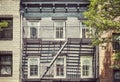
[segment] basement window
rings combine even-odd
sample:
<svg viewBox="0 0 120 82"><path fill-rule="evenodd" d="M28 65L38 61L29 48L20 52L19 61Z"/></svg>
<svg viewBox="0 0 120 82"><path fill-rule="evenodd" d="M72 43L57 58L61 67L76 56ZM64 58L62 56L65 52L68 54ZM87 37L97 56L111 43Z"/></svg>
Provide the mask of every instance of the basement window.
<svg viewBox="0 0 120 82"><path fill-rule="evenodd" d="M81 78L92 78L93 77L92 72L92 56L81 56L81 60L80 58L81 64Z"/></svg>
<svg viewBox="0 0 120 82"><path fill-rule="evenodd" d="M39 76L39 60L40 62L39 57L34 58L30 57L29 59L28 57L28 78L38 78Z"/></svg>

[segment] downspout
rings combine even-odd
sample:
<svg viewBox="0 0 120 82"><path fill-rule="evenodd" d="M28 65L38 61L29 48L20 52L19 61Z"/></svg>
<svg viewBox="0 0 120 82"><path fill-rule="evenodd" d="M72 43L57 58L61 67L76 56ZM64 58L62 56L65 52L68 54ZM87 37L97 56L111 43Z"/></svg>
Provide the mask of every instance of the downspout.
<svg viewBox="0 0 120 82"><path fill-rule="evenodd" d="M22 10L20 10L20 68L19 69L20 73L19 78L20 78L20 82L22 82L22 60L23 48L23 32L22 34L23 30L22 25L22 20L24 11Z"/></svg>

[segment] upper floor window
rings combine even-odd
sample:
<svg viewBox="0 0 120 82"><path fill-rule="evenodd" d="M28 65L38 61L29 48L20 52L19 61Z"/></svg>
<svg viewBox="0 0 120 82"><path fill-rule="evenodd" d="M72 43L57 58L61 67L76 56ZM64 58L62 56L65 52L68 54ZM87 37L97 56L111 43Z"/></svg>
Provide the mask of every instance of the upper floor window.
<svg viewBox="0 0 120 82"><path fill-rule="evenodd" d="M89 37L89 33L88 35L89 31L89 30L85 24L82 23L84 22L80 22L81 34L82 36L80 37L84 38L88 38Z"/></svg>
<svg viewBox="0 0 120 82"><path fill-rule="evenodd" d="M28 27L29 32L28 36L29 35L28 37L33 38L38 38L39 36L39 29L40 25L39 21L29 21L28 23L29 29Z"/></svg>
<svg viewBox="0 0 120 82"><path fill-rule="evenodd" d="M55 39L65 39L65 22L61 21L57 21L56 23L55 21Z"/></svg>
<svg viewBox="0 0 120 82"><path fill-rule="evenodd" d="M84 78L92 78L93 77L92 74L92 57L90 56L81 56L81 60L80 58L81 62L81 77Z"/></svg>
<svg viewBox="0 0 120 82"><path fill-rule="evenodd" d="M115 50L119 51L120 49L120 33L113 33L113 50Z"/></svg>
<svg viewBox="0 0 120 82"><path fill-rule="evenodd" d="M5 18L7 17L3 18L0 17L0 22L6 21L7 23L8 21L8 27L5 27L1 28L0 33L0 40L11 40L13 37L13 18L11 17Z"/></svg>
<svg viewBox="0 0 120 82"><path fill-rule="evenodd" d="M7 54L9 53L5 54L7 53L3 54L0 54L0 76L12 76L12 54Z"/></svg>
<svg viewBox="0 0 120 82"><path fill-rule="evenodd" d="M35 57L32 57L28 58L28 78L38 78L39 76L39 57L33 58Z"/></svg>
<svg viewBox="0 0 120 82"><path fill-rule="evenodd" d="M56 60L55 69L55 78L65 78L66 76L66 69L65 65L66 67L66 62L65 57L61 57Z"/></svg>

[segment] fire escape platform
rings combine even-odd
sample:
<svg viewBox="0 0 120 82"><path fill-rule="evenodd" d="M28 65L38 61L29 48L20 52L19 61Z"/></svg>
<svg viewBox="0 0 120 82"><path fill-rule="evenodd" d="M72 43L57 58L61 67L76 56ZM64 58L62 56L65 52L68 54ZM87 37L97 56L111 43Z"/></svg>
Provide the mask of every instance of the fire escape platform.
<svg viewBox="0 0 120 82"><path fill-rule="evenodd" d="M79 78L73 78L75 79L71 78L73 79L69 78L60 78L62 79L58 78L46 79L42 79L42 80L34 78L35 79L22 79L26 82L96 82L97 79L95 78L83 78L85 79Z"/></svg>

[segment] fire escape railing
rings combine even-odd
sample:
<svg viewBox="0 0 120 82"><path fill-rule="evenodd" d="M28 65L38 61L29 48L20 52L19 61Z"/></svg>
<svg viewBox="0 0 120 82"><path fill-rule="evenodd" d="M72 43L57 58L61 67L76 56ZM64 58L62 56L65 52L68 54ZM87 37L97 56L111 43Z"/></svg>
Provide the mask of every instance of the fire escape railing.
<svg viewBox="0 0 120 82"><path fill-rule="evenodd" d="M41 77L40 80L42 80L44 76L45 76L52 66L56 60L59 56L61 52L64 48L66 45L68 41L65 41L65 42L56 54L53 59L48 66L46 70Z"/></svg>

